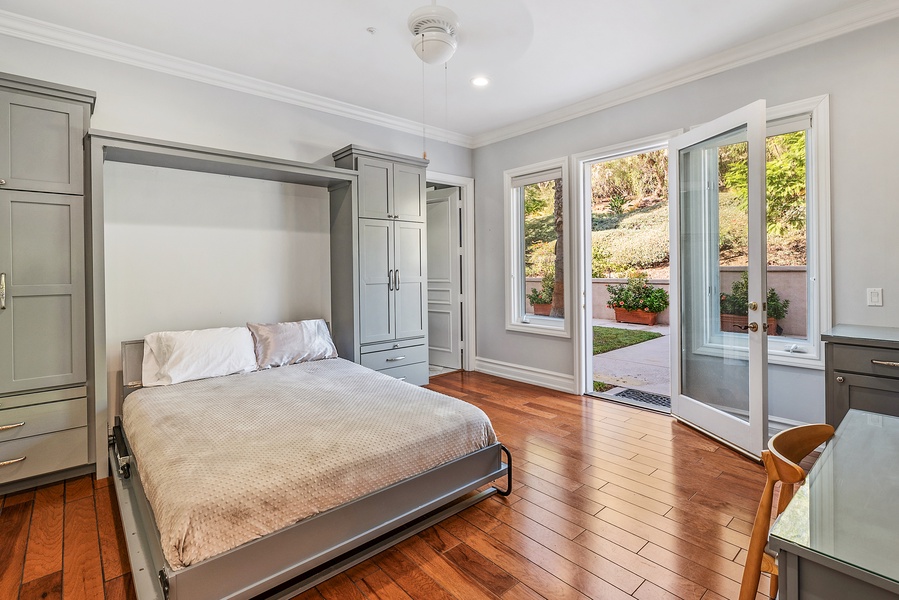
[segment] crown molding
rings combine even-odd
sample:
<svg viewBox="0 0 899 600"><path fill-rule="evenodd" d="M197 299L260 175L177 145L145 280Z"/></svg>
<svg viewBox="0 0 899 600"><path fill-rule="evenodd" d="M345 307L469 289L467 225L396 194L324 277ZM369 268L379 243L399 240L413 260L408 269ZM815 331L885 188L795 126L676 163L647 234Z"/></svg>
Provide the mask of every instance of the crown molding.
<svg viewBox="0 0 899 600"><path fill-rule="evenodd" d="M31 18L0 10L0 34L18 38L150 70L310 109L421 136L423 129L422 123L401 118L348 103L194 62ZM473 137L448 130L426 126L426 138L471 148Z"/></svg>
<svg viewBox="0 0 899 600"><path fill-rule="evenodd" d="M426 138L474 149L571 120L731 69L899 17L899 4L894 0L870 0L864 3L819 18L804 24L714 55L658 76L648 78L566 107L501 128L473 136L434 127L424 127ZM423 124L359 106L220 69L5 11L0 10L0 34L18 38L257 96L355 120L415 135L422 135Z"/></svg>
<svg viewBox="0 0 899 600"><path fill-rule="evenodd" d="M589 99L512 125L474 136L471 148L478 148L581 117L741 66L755 62L899 17L899 3L894 0L870 0L864 3L838 11L784 31L773 34L670 71L658 76L648 78Z"/></svg>

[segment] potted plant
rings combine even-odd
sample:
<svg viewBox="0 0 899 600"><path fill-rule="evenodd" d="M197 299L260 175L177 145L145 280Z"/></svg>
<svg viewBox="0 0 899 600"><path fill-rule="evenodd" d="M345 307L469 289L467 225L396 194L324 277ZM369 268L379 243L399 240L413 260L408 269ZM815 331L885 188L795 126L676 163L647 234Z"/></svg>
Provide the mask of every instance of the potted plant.
<svg viewBox="0 0 899 600"><path fill-rule="evenodd" d="M550 274L545 274L541 283L541 287L532 289L526 296L529 302L533 307L535 315L550 316L552 302L554 291L554 277Z"/></svg>
<svg viewBox="0 0 899 600"><path fill-rule="evenodd" d="M610 296L606 306L615 310L616 321L622 322L652 325L656 323L658 314L667 308L669 304L669 295L665 289L655 287L648 283L646 273L639 273L628 277L627 283L606 286Z"/></svg>
<svg viewBox="0 0 899 600"><path fill-rule="evenodd" d="M738 279L732 283L730 295L722 293L720 299L721 331L744 331L748 323L748 273L744 271ZM790 303L790 299L782 299L774 288L769 288L766 296L767 312L768 335L779 335L777 321L786 317Z"/></svg>

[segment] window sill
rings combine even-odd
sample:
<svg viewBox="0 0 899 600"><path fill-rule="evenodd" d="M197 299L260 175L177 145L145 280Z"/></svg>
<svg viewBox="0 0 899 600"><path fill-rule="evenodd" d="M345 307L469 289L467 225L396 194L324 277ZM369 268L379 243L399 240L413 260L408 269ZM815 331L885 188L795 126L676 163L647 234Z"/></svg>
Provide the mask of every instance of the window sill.
<svg viewBox="0 0 899 600"><path fill-rule="evenodd" d="M537 316L529 314L520 320L506 324L506 330L541 335L566 338L570 338L570 331L564 318Z"/></svg>

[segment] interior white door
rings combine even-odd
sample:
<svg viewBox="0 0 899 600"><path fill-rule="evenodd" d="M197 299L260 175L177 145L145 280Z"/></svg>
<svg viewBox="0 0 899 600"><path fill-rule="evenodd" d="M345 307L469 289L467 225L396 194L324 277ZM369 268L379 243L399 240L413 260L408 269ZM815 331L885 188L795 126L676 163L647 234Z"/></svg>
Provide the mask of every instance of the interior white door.
<svg viewBox="0 0 899 600"><path fill-rule="evenodd" d="M719 438L751 455L759 456L767 441L767 349L765 304L766 276L765 180L765 102L760 100L675 138L669 144L669 179L672 311L671 316L671 383L672 415ZM723 198L719 193L719 160L722 156L737 157L746 163L748 198L745 211L738 224L728 223L728 230L744 227L748 240L748 329L722 331L720 299L730 288L721 285L722 272L719 206Z"/></svg>
<svg viewBox="0 0 899 600"><path fill-rule="evenodd" d="M428 265L428 302L429 364L454 369L461 369L461 249L459 188L447 188L427 192Z"/></svg>

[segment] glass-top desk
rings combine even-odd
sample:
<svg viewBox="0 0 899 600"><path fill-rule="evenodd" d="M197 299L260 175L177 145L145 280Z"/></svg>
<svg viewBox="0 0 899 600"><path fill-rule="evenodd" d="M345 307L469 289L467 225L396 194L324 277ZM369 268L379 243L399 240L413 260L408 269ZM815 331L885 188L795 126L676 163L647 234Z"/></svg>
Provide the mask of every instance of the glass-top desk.
<svg viewBox="0 0 899 600"><path fill-rule="evenodd" d="M810 471L806 483L798 490L785 511L778 519L770 532L769 547L778 551L780 600L819 599L876 600L899 597L899 417L850 410Z"/></svg>

